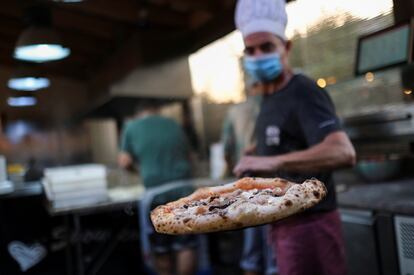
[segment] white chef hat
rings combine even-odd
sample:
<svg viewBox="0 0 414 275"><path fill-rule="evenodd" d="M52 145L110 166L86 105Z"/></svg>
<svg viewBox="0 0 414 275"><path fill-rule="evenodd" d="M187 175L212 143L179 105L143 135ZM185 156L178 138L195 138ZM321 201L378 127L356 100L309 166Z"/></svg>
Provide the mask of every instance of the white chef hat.
<svg viewBox="0 0 414 275"><path fill-rule="evenodd" d="M285 40L287 39L285 33L287 22L287 15L285 7L285 0L238 0L235 16L236 27L239 29L244 37L257 32L268 32L276 35Z"/></svg>

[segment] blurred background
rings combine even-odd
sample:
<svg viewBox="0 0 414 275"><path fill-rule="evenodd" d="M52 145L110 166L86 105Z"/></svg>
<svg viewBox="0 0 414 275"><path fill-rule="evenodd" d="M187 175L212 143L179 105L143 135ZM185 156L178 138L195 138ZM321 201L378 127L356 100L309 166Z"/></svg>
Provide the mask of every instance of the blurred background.
<svg viewBox="0 0 414 275"><path fill-rule="evenodd" d="M233 22L235 0L24 0L4 0L0 6L0 156L0 274L149 274L142 254L137 204L145 189L139 173L118 168L117 161L123 127L135 117L136 109L144 102L156 102L161 108L160 114L177 122L185 133L193 152L192 175L195 186L213 185L227 182L235 177L226 165L221 137L223 124L230 107L246 101L247 78L242 71L243 41ZM414 140L413 69L412 65L414 1L410 0L294 0L287 3L288 21L287 34L293 45L290 63L297 73L306 73L330 93L345 128L357 150L358 162L355 168L338 171L335 175L347 243L348 257L351 274L407 274L414 273L413 249L414 219L406 219L414 214L412 189ZM240 274L240 232L213 234L203 239L203 266L200 271L215 274ZM392 36L393 31L403 29L403 36ZM372 32L379 40L369 45ZM392 53L403 56L393 61ZM399 231L401 222L408 232ZM391 61L382 58L389 55Z"/></svg>

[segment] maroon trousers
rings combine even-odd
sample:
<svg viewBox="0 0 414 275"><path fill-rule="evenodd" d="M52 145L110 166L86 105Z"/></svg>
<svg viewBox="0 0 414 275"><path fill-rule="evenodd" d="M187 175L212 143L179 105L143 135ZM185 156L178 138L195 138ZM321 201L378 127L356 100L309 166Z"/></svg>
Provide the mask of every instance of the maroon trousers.
<svg viewBox="0 0 414 275"><path fill-rule="evenodd" d="M338 210L328 212L305 214L300 214L278 222L273 225L271 235L272 245L275 247L277 263L280 275L346 275L345 252L343 242L341 224Z"/></svg>

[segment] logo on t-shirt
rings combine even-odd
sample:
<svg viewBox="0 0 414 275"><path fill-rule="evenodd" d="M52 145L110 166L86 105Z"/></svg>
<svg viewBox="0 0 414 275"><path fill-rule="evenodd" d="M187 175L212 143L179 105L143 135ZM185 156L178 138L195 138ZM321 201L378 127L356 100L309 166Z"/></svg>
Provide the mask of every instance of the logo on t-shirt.
<svg viewBox="0 0 414 275"><path fill-rule="evenodd" d="M267 126L266 131L266 145L269 146L276 146L280 144L280 130L278 127L274 125L269 125L271 126Z"/></svg>

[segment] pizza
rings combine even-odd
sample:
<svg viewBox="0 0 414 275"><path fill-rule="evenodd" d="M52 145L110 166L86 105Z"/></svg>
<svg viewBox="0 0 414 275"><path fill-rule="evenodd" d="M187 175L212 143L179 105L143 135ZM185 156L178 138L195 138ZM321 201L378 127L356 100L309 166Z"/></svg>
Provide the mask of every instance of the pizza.
<svg viewBox="0 0 414 275"><path fill-rule="evenodd" d="M151 213L150 217L156 231L160 233L175 235L180 234L193 234L232 230L274 222L309 208L321 201L326 196L327 190L323 183L315 179L307 180L301 184L294 183L280 178L256 178L246 177L235 182L219 186L200 188L190 195L175 201L156 207Z"/></svg>

